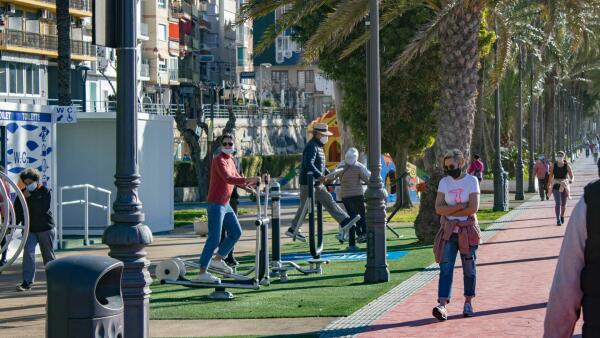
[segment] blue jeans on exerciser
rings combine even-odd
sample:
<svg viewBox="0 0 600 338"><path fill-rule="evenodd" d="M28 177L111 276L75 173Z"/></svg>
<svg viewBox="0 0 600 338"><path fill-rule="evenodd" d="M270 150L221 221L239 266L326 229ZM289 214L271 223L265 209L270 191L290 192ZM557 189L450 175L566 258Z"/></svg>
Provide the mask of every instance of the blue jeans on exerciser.
<svg viewBox="0 0 600 338"><path fill-rule="evenodd" d="M440 275L438 289L438 301L442 304L450 300L453 280L453 275L457 253L459 252L458 239L458 235L454 233L446 243L445 243L440 264ZM470 246L470 255L465 255L461 254L464 284L464 297L475 297L476 277L476 251L479 246Z"/></svg>
<svg viewBox="0 0 600 338"><path fill-rule="evenodd" d="M242 230L239 222L230 204L222 205L214 203L209 203L207 208L208 218L208 236L200 258L200 266L203 268L207 268L214 253L215 249L219 248L218 253L221 257L226 257L232 249L241 236ZM221 232L222 226L226 232L226 236L220 246Z"/></svg>

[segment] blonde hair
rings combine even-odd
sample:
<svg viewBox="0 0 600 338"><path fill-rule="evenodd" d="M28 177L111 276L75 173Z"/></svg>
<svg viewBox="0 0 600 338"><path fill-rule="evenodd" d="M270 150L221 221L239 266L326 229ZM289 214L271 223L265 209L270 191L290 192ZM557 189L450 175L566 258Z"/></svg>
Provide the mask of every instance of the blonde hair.
<svg viewBox="0 0 600 338"><path fill-rule="evenodd" d="M466 163L464 155L461 150L457 149L453 149L445 152L444 156L442 160L442 167L444 166L445 160L449 159L453 159L462 167Z"/></svg>

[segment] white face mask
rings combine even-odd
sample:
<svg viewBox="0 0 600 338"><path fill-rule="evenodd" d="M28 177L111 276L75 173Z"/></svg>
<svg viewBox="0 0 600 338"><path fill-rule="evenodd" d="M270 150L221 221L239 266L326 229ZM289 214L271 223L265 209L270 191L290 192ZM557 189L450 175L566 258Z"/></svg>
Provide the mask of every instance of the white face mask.
<svg viewBox="0 0 600 338"><path fill-rule="evenodd" d="M29 192L32 192L36 190L37 186L37 182L33 182L30 184L26 186L28 187L26 187Z"/></svg>
<svg viewBox="0 0 600 338"><path fill-rule="evenodd" d="M226 154L229 155L233 154L235 152L235 148L222 148L221 151Z"/></svg>
<svg viewBox="0 0 600 338"><path fill-rule="evenodd" d="M565 157L558 157L556 158L557 162L563 162L564 158Z"/></svg>
<svg viewBox="0 0 600 338"><path fill-rule="evenodd" d="M327 143L328 141L328 136L322 136L319 140L323 145Z"/></svg>

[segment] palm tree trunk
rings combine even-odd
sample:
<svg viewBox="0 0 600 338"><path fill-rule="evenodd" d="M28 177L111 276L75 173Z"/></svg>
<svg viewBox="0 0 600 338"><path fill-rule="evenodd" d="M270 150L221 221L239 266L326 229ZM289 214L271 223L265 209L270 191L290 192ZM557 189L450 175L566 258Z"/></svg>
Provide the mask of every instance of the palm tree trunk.
<svg viewBox="0 0 600 338"><path fill-rule="evenodd" d="M71 82L71 51L70 28L69 0L57 0L56 3L57 27L58 39L58 72L57 76L58 86L58 104L62 106L67 106L71 105L71 90L70 86Z"/></svg>
<svg viewBox="0 0 600 338"><path fill-rule="evenodd" d="M344 96L344 93L338 81L334 81L334 92L336 111L336 117L338 128L340 135L341 146L343 155L347 150L347 149L354 146L354 140L351 129L350 125L346 123L341 113L341 109Z"/></svg>
<svg viewBox="0 0 600 338"><path fill-rule="evenodd" d="M457 148L461 150L467 159L470 158L470 148L475 121L476 103L478 88L478 72L479 54L478 50L479 34L481 16L479 2L467 2L464 9L450 19L441 30L440 40L442 53L441 99L435 150L436 157L438 161L445 150ZM439 227L439 217L435 212L435 201L437 193L437 187L442 176L439 164L432 174L425 191L422 195L420 210L415 223L416 236L423 242L432 242Z"/></svg>

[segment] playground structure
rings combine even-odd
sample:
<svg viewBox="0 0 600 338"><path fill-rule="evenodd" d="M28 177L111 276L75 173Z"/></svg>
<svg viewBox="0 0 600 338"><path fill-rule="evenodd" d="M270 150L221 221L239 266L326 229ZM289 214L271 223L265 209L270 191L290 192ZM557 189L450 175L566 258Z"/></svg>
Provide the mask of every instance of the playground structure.
<svg viewBox="0 0 600 338"><path fill-rule="evenodd" d="M20 255L23 250L29 234L29 212L26 200L18 184L14 182L4 173L0 172L0 198L1 196L0 212L2 219L0 223L0 240L3 244L0 249L0 255L8 251L11 241L16 240L21 240L17 247L12 253L8 253L7 263L0 267L0 273L12 264ZM23 212L23 224L16 224L16 216L13 202L14 198L18 198L21 204ZM21 236L18 238L19 232Z"/></svg>

